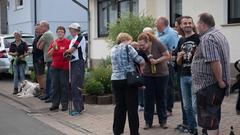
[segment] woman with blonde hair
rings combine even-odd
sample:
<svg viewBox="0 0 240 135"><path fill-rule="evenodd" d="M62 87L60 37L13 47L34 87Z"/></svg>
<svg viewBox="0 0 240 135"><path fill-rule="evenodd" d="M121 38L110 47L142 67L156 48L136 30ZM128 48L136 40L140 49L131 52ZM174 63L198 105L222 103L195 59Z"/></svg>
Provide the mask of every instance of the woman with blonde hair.
<svg viewBox="0 0 240 135"><path fill-rule="evenodd" d="M153 122L154 108L154 99L156 102L156 108L160 126L164 129L168 128L167 127L166 125L167 121L166 108L166 93L169 76L169 73L167 64L170 59L170 55L165 46L160 43L153 35L147 32L144 32L139 35L138 40L139 46L140 44L140 49L144 51L148 58L148 61L145 65L143 73L145 86L146 88L144 92L145 103L144 110L145 125L144 129L148 129L152 127Z"/></svg>
<svg viewBox="0 0 240 135"><path fill-rule="evenodd" d="M134 62L140 64L140 68L142 72L144 65L144 60L141 56L140 57L136 51L130 44L132 42L132 38L129 34L125 33L121 33L117 36L116 41L117 45L114 46L111 50L112 73L111 79L112 81L113 90L115 98L116 105L114 110L114 114L113 131L114 135L118 135L123 134L125 125L126 117L126 113L128 113L128 118L130 130L130 134L133 135L139 135L139 127L138 106L138 88L136 87L131 87L127 85L126 76L126 72L132 71L136 71L134 64Z"/></svg>

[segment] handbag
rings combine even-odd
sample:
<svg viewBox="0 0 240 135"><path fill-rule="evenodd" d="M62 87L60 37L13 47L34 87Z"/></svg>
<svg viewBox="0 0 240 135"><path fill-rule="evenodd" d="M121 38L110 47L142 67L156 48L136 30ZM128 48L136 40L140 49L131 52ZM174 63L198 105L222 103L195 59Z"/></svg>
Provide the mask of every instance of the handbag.
<svg viewBox="0 0 240 135"><path fill-rule="evenodd" d="M126 76L127 81L127 85L131 87L140 87L144 85L144 80L140 73L139 73L135 71L127 71ZM127 56L128 64L129 66L129 60L130 62L129 57L129 49L127 44L126 48ZM139 70L138 66L136 69Z"/></svg>

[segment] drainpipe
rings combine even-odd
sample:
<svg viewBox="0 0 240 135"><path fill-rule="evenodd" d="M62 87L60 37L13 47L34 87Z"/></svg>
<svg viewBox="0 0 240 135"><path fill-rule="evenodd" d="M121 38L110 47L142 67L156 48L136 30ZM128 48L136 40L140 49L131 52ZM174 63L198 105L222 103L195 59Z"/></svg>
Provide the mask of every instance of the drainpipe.
<svg viewBox="0 0 240 135"><path fill-rule="evenodd" d="M37 21L37 0L34 0L34 24L36 27Z"/></svg>
<svg viewBox="0 0 240 135"><path fill-rule="evenodd" d="M88 0L88 7L84 6L83 4L76 0L72 0L73 2L82 8L86 11L87 11L88 17L88 50L87 63L87 67L90 68L91 66L91 62L90 59L91 61L90 55L91 57L90 53L91 53L90 49L91 45L91 41L90 26L90 13L89 9L90 5L90 0Z"/></svg>

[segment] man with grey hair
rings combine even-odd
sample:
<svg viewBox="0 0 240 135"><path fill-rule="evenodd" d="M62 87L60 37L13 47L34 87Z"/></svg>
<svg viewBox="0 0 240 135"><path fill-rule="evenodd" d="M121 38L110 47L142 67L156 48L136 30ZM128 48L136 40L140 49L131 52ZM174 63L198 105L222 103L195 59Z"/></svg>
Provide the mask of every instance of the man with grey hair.
<svg viewBox="0 0 240 135"><path fill-rule="evenodd" d="M227 40L225 36L221 32L215 28L215 23L214 19L212 15L208 13L201 13L199 17L197 24L197 28L200 34L200 43L196 50L192 63L192 68L193 90L197 96L197 109L198 125L203 128L207 130L208 135L219 135L219 126L221 118L221 105L225 95L229 94L229 89L228 87L230 79L229 49L229 45Z"/></svg>
<svg viewBox="0 0 240 135"><path fill-rule="evenodd" d="M50 71L52 59L49 57L48 56L48 49L50 45L50 43L54 40L54 36L52 32L48 29L50 29L49 23L46 21L41 21L40 24L40 29L43 34L39 40L37 44L37 48L41 50L43 50L44 56L44 62L46 63L47 67L46 83L45 92L43 89L41 92L40 99L45 100L47 101L45 102L49 102L52 100L50 100L52 88L51 81Z"/></svg>
<svg viewBox="0 0 240 135"><path fill-rule="evenodd" d="M158 17L156 21L157 33L157 35L156 35L160 42L167 48L171 55L172 55L172 51L177 47L178 41L179 40L178 33L173 29L169 26L169 22L167 18L165 17ZM168 65L169 69L169 75L168 88L166 94L167 92L166 103L167 111L167 115L170 116L172 115L172 110L174 103L174 97L173 82L174 70L172 61L170 61Z"/></svg>

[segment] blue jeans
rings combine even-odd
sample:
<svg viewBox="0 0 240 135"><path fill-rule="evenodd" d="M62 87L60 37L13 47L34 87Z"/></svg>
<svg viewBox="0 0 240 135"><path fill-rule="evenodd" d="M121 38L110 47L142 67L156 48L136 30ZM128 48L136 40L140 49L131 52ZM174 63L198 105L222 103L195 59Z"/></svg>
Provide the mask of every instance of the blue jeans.
<svg viewBox="0 0 240 135"><path fill-rule="evenodd" d="M47 62L46 65L47 63L47 68L46 83L46 96L50 98L52 98L53 88L52 89L52 84L51 69L51 62Z"/></svg>
<svg viewBox="0 0 240 135"><path fill-rule="evenodd" d="M13 69L14 81L13 79L14 83L14 88L17 89L18 87L19 82L23 81L24 79L25 81L25 67L26 65L25 64L21 64L17 65L18 64L13 64Z"/></svg>
<svg viewBox="0 0 240 135"><path fill-rule="evenodd" d="M196 95L193 93L192 88L192 77L190 76L182 76L180 79L182 95L182 97L184 109L186 113L187 120L189 128L190 129L195 129L197 126L195 114L196 114Z"/></svg>
<svg viewBox="0 0 240 135"><path fill-rule="evenodd" d="M155 77L149 77L145 76L144 78L146 89L147 90L144 90L145 105L144 110L144 116L146 124L149 124L151 127L153 122L154 108L154 101L156 101L156 105L157 113L159 121L159 124L164 124L167 122L166 107L166 93L168 82L169 75L165 76Z"/></svg>
<svg viewBox="0 0 240 135"><path fill-rule="evenodd" d="M75 111L80 112L84 109L84 106L82 93L84 77L85 69L85 65L83 60L76 60L78 61L71 62L71 84L72 90L71 88L73 104Z"/></svg>
<svg viewBox="0 0 240 135"><path fill-rule="evenodd" d="M52 68L51 72L52 78L53 89L52 100L52 106L55 107L59 107L60 102L62 106L62 108L67 108L68 106L68 81L69 77L68 79L69 74L68 71L65 70Z"/></svg>

